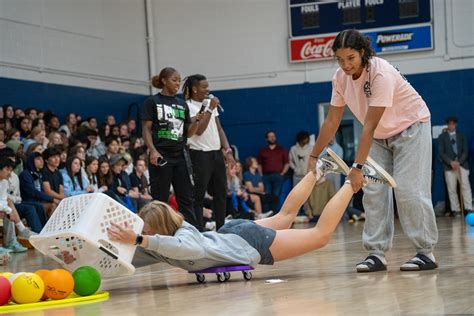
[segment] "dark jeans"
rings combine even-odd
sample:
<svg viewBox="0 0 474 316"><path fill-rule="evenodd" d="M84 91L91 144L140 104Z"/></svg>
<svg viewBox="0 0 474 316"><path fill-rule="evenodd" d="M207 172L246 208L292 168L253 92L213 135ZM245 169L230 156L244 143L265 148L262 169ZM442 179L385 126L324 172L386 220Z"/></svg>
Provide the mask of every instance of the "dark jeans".
<svg viewBox="0 0 474 316"><path fill-rule="evenodd" d="M168 203L170 192L170 186L172 183L173 186L180 213L182 214L187 222L199 229L195 214L193 210L193 187L187 165L182 152L174 154L160 152L168 163L164 166L160 167L152 164L150 164L149 168L151 192L152 199Z"/></svg>
<svg viewBox="0 0 474 316"><path fill-rule="evenodd" d="M212 208L213 213L216 223L216 230L223 226L225 222L227 189L226 170L224 156L220 150L207 152L194 150L190 150L190 156L193 164L194 178L195 183L194 188L194 209L199 227L199 231L203 231L203 208L204 198L206 191L213 197Z"/></svg>
<svg viewBox="0 0 474 316"><path fill-rule="evenodd" d="M47 218L45 210L42 204L38 202L23 202L19 204L14 204L21 218L25 218L31 230L39 234L47 221Z"/></svg>
<svg viewBox="0 0 474 316"><path fill-rule="evenodd" d="M137 212L138 213L140 209L146 205L151 202L151 200L147 200L140 197L138 198L131 198L131 200Z"/></svg>
<svg viewBox="0 0 474 316"><path fill-rule="evenodd" d="M278 206L278 202L281 192L281 190L284 178L280 173L271 173L267 174L263 174L263 181L265 192L268 195L273 195L272 204L270 205L270 209L274 211L279 211L277 210Z"/></svg>

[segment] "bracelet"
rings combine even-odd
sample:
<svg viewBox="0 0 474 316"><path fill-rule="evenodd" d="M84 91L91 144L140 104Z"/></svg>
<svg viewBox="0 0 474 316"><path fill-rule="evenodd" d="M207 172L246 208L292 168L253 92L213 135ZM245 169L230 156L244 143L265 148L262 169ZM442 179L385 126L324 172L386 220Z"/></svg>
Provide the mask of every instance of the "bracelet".
<svg viewBox="0 0 474 316"><path fill-rule="evenodd" d="M227 148L224 150L225 154L230 154L228 153L232 154L232 148L228 147L230 148Z"/></svg>
<svg viewBox="0 0 474 316"><path fill-rule="evenodd" d="M315 159L319 159L319 156L310 155L310 157Z"/></svg>

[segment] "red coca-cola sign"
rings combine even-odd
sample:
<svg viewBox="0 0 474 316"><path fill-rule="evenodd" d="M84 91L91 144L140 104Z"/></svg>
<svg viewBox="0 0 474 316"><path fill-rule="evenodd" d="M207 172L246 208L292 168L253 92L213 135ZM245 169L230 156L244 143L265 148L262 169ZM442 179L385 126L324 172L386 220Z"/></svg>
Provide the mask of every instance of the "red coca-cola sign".
<svg viewBox="0 0 474 316"><path fill-rule="evenodd" d="M313 61L324 60L333 58L334 54L332 48L336 35L326 36L316 37L301 39L289 39L290 53L290 62L296 62Z"/></svg>

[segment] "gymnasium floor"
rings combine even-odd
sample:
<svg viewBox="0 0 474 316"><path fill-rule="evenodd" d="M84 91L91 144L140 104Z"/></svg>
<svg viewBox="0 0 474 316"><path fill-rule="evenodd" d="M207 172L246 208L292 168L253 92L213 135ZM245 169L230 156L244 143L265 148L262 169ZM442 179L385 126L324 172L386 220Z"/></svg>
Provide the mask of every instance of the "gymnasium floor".
<svg viewBox="0 0 474 316"><path fill-rule="evenodd" d="M415 253L398 225L394 242L394 248L388 255L388 272L365 274L355 274L355 264L363 259L365 255L360 242L363 223L351 225L344 223L339 226L330 244L325 248L294 259L278 263L273 266L260 266L255 270L251 281L244 281L240 273L233 273L231 280L226 283L217 283L214 276L209 275L204 285L196 283L194 275L190 275L182 270L161 264L139 269L134 276L118 278L103 282L102 289L110 291L110 300L101 303L23 313L17 315L85 315L89 316L104 315L220 315L393 315L474 314L474 227L466 227L462 219L440 218L438 222L440 237L435 253L440 266L439 270L424 272L399 272L399 266ZM33 271L40 268L56 268L57 264L43 257L37 252L31 250L24 254L16 255L8 267L0 267L0 270L21 271ZM284 281L270 284L266 281L271 279ZM301 229L307 226L299 225Z"/></svg>

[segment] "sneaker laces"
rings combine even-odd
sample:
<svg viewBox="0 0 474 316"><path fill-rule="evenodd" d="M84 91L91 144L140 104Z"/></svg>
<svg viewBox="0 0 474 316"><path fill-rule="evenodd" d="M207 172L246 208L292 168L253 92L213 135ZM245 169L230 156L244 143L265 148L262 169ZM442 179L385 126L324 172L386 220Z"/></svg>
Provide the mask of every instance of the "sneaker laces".
<svg viewBox="0 0 474 316"><path fill-rule="evenodd" d="M386 184L388 182L384 179L376 176L378 176L378 175L375 169L371 166L367 164L366 163L363 167L363 174L365 179L370 183L382 184Z"/></svg>
<svg viewBox="0 0 474 316"><path fill-rule="evenodd" d="M362 169L364 177L368 183L372 183L388 185L392 187L396 187L396 183L392 176L388 173L371 158L367 157L366 163L364 164Z"/></svg>
<svg viewBox="0 0 474 316"><path fill-rule="evenodd" d="M333 173L337 174L338 173L343 173L338 165L330 156L326 156L319 159L318 158L316 170L317 169L319 169L321 173L322 178L323 177L329 174Z"/></svg>

